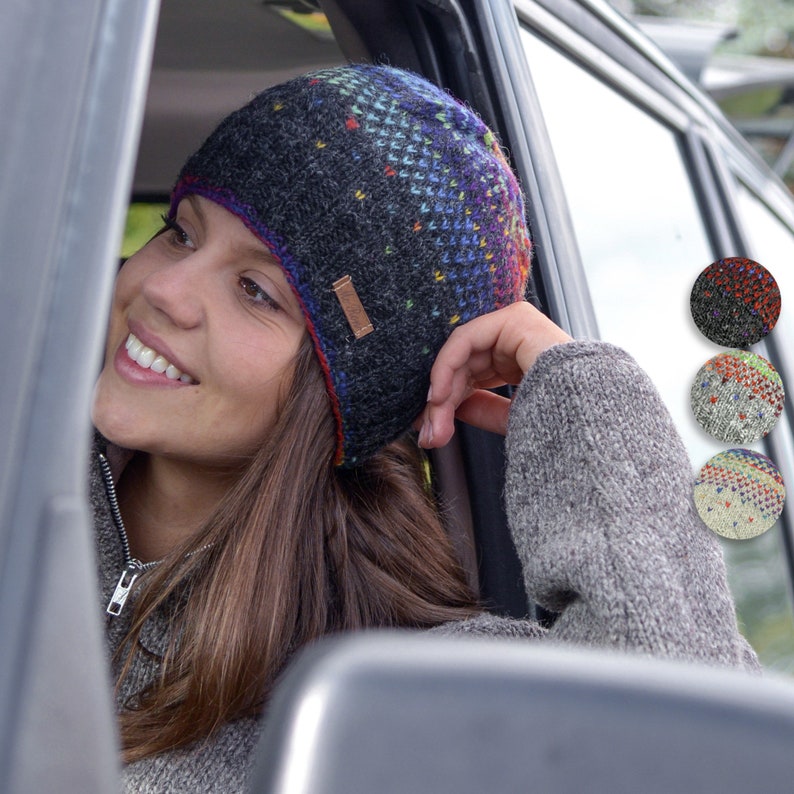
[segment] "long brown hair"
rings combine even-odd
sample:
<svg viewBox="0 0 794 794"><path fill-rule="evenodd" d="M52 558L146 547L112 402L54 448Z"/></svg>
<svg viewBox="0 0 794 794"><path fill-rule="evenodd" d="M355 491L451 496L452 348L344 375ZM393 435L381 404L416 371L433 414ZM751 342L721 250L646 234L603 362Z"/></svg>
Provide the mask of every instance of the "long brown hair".
<svg viewBox="0 0 794 794"><path fill-rule="evenodd" d="M132 664L143 623L158 609L174 609L174 626L159 677L129 702L119 717L125 760L129 762L206 737L229 720L259 713L283 667L296 649L325 634L369 627L426 627L472 615L477 606L441 523L417 463L418 448L407 442L392 443L359 468L347 471L334 468L335 431L319 366L307 339L300 351L275 429L201 532L149 574L135 610L132 628L118 655L120 688Z"/></svg>

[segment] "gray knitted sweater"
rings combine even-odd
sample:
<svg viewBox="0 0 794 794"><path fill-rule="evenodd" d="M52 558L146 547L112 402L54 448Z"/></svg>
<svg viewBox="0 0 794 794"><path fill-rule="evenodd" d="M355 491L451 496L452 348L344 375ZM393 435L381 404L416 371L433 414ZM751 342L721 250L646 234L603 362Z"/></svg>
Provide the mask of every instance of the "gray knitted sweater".
<svg viewBox="0 0 794 794"><path fill-rule="evenodd" d="M434 628L435 633L525 638L611 648L697 662L758 670L756 657L739 633L716 537L699 521L692 500L692 472L687 454L654 387L627 353L604 343L578 341L554 347L542 354L523 380L512 406L507 439L506 506L529 597L561 615L548 632L530 621L512 621L487 614ZM245 719L227 725L212 740L132 764L125 771L126 792L243 792L259 727L257 720ZM92 472L92 498L96 523L103 613L124 566L123 553L98 465ZM132 694L153 678L168 635L168 620L157 615L145 628L141 642L150 653L141 653L121 696ZM108 648L114 652L127 630L130 610L108 621Z"/></svg>

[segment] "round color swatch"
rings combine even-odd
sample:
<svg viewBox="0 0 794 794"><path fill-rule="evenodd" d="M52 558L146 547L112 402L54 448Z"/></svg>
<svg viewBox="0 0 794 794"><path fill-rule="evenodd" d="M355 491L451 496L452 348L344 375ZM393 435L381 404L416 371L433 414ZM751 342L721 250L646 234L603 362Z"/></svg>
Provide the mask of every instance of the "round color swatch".
<svg viewBox="0 0 794 794"><path fill-rule="evenodd" d="M774 525L782 512L785 500L785 489L782 477L774 463L767 457L747 449L730 449L714 456L702 467L694 488L694 501L700 517L707 526L721 536L732 539L747 539L760 535Z"/></svg>
<svg viewBox="0 0 794 794"><path fill-rule="evenodd" d="M690 390L690 404L697 420L703 428L718 440L729 443L750 443L767 435L776 423L783 409L785 393L780 375L766 359L754 353L741 350L732 350L718 355L706 362L698 372Z"/></svg>
<svg viewBox="0 0 794 794"><path fill-rule="evenodd" d="M781 306L780 290L776 281L766 268L750 259L734 257L718 260L708 266L698 277L691 292L690 303L691 312L696 325L707 338L716 344L729 347L745 347L756 343L773 329L779 317Z"/></svg>

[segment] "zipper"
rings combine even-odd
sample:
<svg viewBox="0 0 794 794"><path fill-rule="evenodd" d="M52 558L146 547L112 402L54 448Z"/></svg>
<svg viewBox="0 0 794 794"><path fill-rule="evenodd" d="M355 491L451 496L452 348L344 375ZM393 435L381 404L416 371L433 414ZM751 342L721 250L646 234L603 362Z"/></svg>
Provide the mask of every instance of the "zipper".
<svg viewBox="0 0 794 794"><path fill-rule="evenodd" d="M144 563L131 556L129 541L119 507L115 486L109 464L105 455L99 452L99 460L103 479L110 506L112 518L118 532L121 543L125 566L122 572L106 609L106 613L116 618L121 614L128 597L136 581L142 574L158 565L160 560Z"/></svg>
<svg viewBox="0 0 794 794"><path fill-rule="evenodd" d="M136 581L143 574L160 564L162 560L151 561L144 563L132 556L128 537L120 511L115 487L109 463L104 454L98 453L99 462L113 521L117 529L122 547L125 567L122 572L106 609L108 615L115 617L120 615ZM186 555L188 557L211 548L214 543L208 543L198 549L190 552Z"/></svg>

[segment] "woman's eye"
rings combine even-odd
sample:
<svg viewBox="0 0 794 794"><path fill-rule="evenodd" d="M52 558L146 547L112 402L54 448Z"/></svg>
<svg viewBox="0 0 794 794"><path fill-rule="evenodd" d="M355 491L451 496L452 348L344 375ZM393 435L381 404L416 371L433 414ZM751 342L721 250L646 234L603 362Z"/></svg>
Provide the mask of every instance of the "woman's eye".
<svg viewBox="0 0 794 794"><path fill-rule="evenodd" d="M163 214L163 220L165 227L164 231L167 235L167 239L174 245L191 248L195 247L189 235L179 223L173 218Z"/></svg>
<svg viewBox="0 0 794 794"><path fill-rule="evenodd" d="M247 277L243 276L238 280L247 300L257 305L276 310L280 310L280 305L262 288L254 281Z"/></svg>

